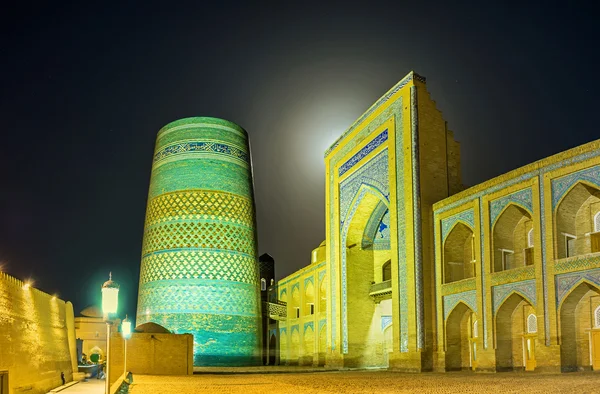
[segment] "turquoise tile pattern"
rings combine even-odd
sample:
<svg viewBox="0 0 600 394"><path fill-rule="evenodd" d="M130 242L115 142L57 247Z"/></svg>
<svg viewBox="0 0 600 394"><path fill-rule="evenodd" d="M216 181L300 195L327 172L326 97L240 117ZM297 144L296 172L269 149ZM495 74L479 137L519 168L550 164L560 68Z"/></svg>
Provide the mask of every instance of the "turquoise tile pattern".
<svg viewBox="0 0 600 394"><path fill-rule="evenodd" d="M255 217L248 138L245 131L233 123L221 119L196 117L172 122L159 131L155 149L143 240L137 318L137 323L154 322L176 333L190 333L194 335L194 366L222 366L255 365L260 362L261 340L261 323Z"/></svg>

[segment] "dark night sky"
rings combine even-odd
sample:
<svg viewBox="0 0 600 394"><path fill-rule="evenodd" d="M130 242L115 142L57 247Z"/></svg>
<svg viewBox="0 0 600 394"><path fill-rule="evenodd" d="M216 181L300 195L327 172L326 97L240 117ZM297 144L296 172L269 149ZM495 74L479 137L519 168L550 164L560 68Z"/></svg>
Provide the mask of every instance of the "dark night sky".
<svg viewBox="0 0 600 394"><path fill-rule="evenodd" d="M515 2L510 6L449 2L445 7L426 2L396 3L365 2L356 8L348 3L304 5L293 8L275 3L249 4L228 3L186 6L172 2L87 6L36 5L23 2L21 8L4 9L0 17L2 153L0 157L0 259L4 271L20 278L34 278L35 286L74 302L76 312L99 299L99 288L111 269L122 286L122 311L134 316L146 201L156 132L169 121L188 116L218 116L240 124L250 135L253 155L260 250L275 257L280 278L309 263L310 251L324 239L324 150L375 101L412 69L428 78L428 88L461 144L463 181L470 186L527 163L598 138L596 114L599 109L598 19L591 3L562 2L560 8Z"/></svg>

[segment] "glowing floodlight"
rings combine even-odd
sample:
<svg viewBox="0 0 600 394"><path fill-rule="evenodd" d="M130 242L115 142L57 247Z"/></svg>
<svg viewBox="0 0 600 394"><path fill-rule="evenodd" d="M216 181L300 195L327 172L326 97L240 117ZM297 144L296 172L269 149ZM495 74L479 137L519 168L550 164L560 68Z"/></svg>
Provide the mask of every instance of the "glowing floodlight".
<svg viewBox="0 0 600 394"><path fill-rule="evenodd" d="M131 337L132 331L132 323L131 323L126 314L126 318L122 321L122 324L121 328L122 334L125 339L129 339Z"/></svg>
<svg viewBox="0 0 600 394"><path fill-rule="evenodd" d="M30 283L26 282L23 286L23 290L28 290L30 287Z"/></svg>
<svg viewBox="0 0 600 394"><path fill-rule="evenodd" d="M117 313L118 305L118 300L119 284L112 280L112 273L109 273L109 280L105 282L102 286L102 309L105 316L109 317L109 315Z"/></svg>

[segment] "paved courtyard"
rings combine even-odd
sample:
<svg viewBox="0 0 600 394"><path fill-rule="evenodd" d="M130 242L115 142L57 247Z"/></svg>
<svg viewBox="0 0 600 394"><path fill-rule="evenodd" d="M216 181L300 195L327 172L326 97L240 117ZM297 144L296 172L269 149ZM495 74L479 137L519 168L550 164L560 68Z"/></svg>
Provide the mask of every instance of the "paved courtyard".
<svg viewBox="0 0 600 394"><path fill-rule="evenodd" d="M421 374L407 374L382 371L346 371L338 372L267 374L204 374L180 377L134 375L134 383L130 388L131 394L244 393L380 393L558 393L600 393L600 374L594 373L548 374L503 373L491 374L456 373L438 374L431 373Z"/></svg>

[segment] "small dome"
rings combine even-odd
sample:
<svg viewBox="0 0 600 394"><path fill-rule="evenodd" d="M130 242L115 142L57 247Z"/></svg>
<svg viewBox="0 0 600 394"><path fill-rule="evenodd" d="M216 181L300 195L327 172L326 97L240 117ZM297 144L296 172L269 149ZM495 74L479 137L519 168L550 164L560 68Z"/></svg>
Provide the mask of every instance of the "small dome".
<svg viewBox="0 0 600 394"><path fill-rule="evenodd" d="M103 316L101 309L98 307L93 305L87 307L80 312L81 315L85 317L102 318Z"/></svg>
<svg viewBox="0 0 600 394"><path fill-rule="evenodd" d="M148 322L138 326L135 328L135 332L146 333L171 333L169 330L162 326L158 324L152 322Z"/></svg>

